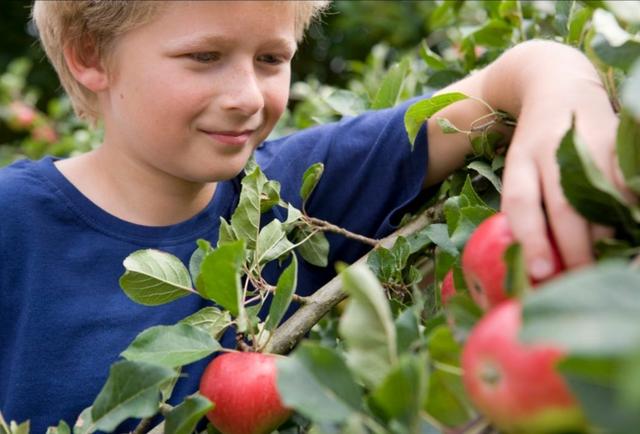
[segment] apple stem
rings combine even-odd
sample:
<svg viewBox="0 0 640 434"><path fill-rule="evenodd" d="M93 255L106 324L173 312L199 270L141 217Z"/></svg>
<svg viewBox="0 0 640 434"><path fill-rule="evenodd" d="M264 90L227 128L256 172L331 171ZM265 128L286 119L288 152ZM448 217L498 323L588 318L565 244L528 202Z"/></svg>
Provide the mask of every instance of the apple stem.
<svg viewBox="0 0 640 434"><path fill-rule="evenodd" d="M247 344L244 340L244 334L239 332L236 336L236 345L239 351L244 352L253 352L253 347Z"/></svg>

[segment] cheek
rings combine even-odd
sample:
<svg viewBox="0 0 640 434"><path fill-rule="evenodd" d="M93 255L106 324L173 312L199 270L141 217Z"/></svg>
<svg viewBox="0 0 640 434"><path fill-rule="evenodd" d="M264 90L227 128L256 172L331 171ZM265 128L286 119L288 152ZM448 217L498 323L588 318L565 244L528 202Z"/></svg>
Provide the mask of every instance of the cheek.
<svg viewBox="0 0 640 434"><path fill-rule="evenodd" d="M290 75L288 74L280 78L269 88L265 95L265 98L269 107L272 117L275 117L277 121L284 111L287 105L289 97L290 79Z"/></svg>
<svg viewBox="0 0 640 434"><path fill-rule="evenodd" d="M140 86L145 86L144 96L141 102L146 105L143 109L155 112L160 115L182 118L196 113L206 105L210 92L206 90L211 87L210 80L196 74L188 74L183 70L167 67L150 70L145 78L141 77L139 81Z"/></svg>

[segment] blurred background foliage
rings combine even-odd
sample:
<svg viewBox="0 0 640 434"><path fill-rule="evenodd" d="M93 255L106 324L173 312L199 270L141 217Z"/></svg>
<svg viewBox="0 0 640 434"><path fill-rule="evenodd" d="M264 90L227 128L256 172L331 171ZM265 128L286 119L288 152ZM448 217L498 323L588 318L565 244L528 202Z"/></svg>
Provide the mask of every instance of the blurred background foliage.
<svg viewBox="0 0 640 434"><path fill-rule="evenodd" d="M371 108L382 108L414 95L442 87L491 61L508 47L520 41L537 37L554 38L580 47L585 43L593 10L607 2L597 1L519 1L513 0L441 1L334 1L322 21L313 25L294 60L291 104L273 134L277 136ZM5 1L0 4L0 167L18 158L39 158L46 154L65 156L90 149L100 143L100 131L89 131L85 124L74 117L68 100L64 97L55 75L37 42L37 33L29 18L31 1ZM620 79L613 74L609 79L611 87ZM394 95L392 102L384 97L390 94ZM624 24L633 28L633 22Z"/></svg>

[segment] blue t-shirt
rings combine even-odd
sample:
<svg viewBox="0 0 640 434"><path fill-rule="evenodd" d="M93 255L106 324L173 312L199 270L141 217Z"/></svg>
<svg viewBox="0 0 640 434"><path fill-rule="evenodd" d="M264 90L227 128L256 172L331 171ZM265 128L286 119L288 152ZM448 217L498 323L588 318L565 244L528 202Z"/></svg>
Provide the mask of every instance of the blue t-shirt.
<svg viewBox="0 0 640 434"><path fill-rule="evenodd" d="M20 161L0 171L0 409L7 420L23 421L30 418L33 433L42 433L61 419L72 425L80 412L91 404L107 378L109 368L139 332L151 326L173 324L209 304L196 296L185 297L164 306L145 307L130 300L119 287L118 280L124 271L122 261L136 249L155 248L177 255L186 265L199 237L217 242L220 216L229 219L238 200L239 178L219 183L214 196L207 208L186 222L166 227L148 227L126 222L103 211L79 192L57 169L51 157L38 161ZM325 172L306 207L309 214L367 236L379 238L391 233L407 208L419 196L426 168L427 147L419 144L412 153L402 121L407 103L393 109L371 112L332 124L311 128L281 139L265 142L256 152L256 160L268 177L280 181L282 198L300 208L299 188L304 171L314 162L324 162ZM333 277L335 261L353 262L369 250L369 246L329 233L330 248L329 267L321 268L300 261L297 293L305 295L311 293ZM200 375L207 360L185 367L186 376L177 383L172 402L179 401L197 389ZM275 208L268 218L286 218L286 211ZM424 126L416 143L427 143ZM233 345L232 336L226 336L224 345ZM266 278L274 283L278 277L274 275ZM116 432L133 427L132 422Z"/></svg>

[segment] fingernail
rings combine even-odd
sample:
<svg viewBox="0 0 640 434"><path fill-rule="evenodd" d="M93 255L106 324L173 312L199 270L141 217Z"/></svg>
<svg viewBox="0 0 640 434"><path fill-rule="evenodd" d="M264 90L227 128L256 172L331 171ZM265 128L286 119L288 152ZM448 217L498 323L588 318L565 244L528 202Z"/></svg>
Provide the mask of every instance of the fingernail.
<svg viewBox="0 0 640 434"><path fill-rule="evenodd" d="M551 274L553 270L552 264L548 261L541 258L539 258L534 260L531 264L529 268L529 275L533 278L537 280L543 279Z"/></svg>

